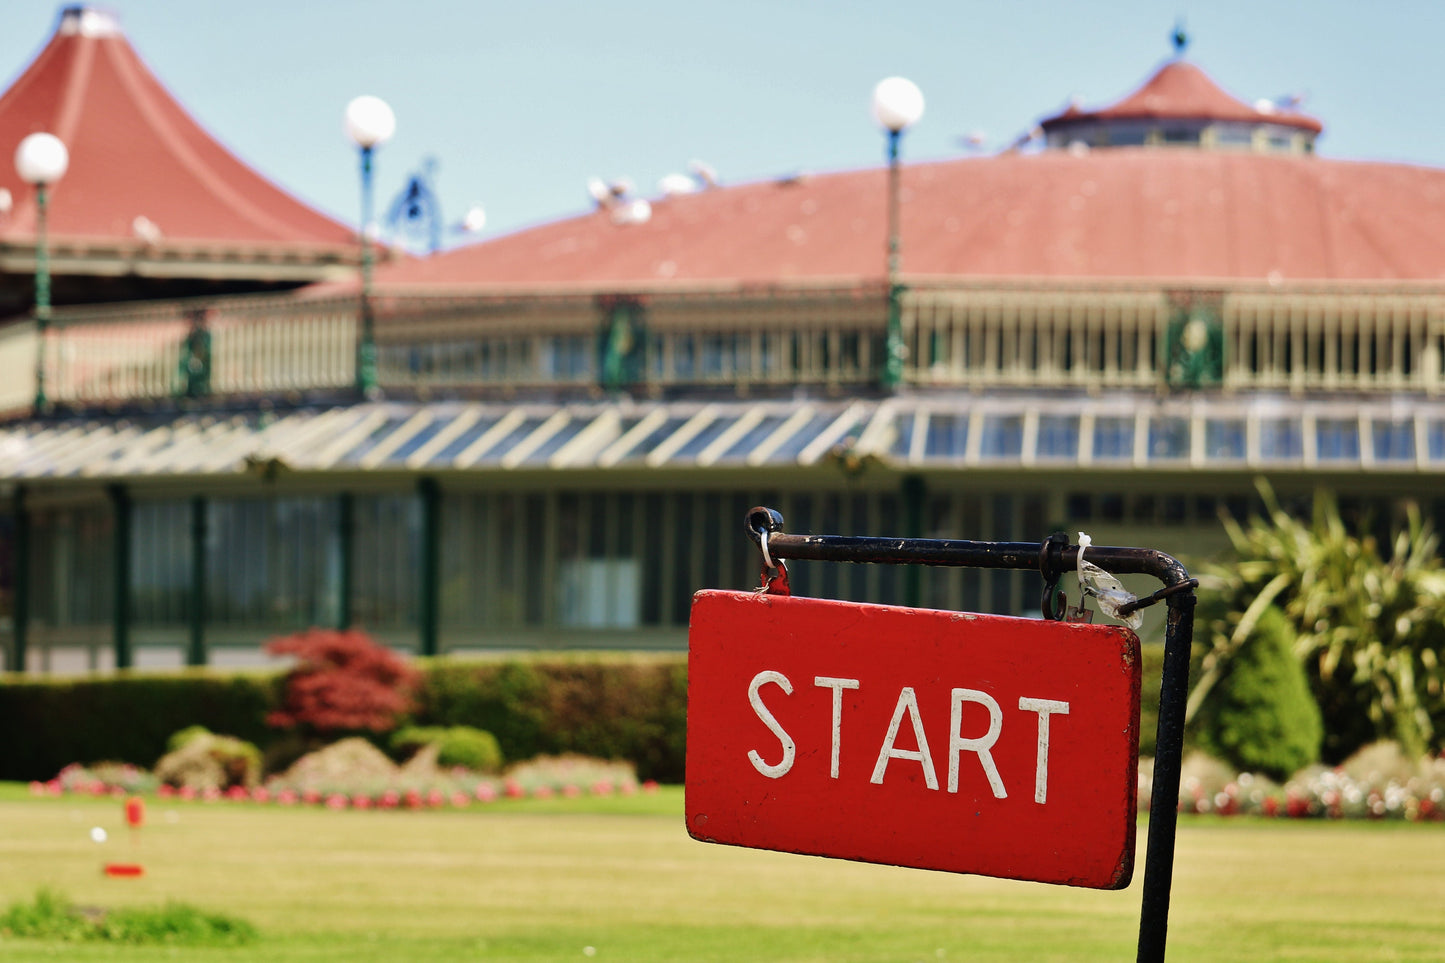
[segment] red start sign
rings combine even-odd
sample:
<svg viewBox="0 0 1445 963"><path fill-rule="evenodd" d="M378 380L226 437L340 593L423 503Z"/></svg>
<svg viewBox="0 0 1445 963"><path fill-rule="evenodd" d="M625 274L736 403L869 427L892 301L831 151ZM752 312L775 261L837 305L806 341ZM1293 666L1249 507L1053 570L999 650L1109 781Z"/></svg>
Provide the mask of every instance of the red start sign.
<svg viewBox="0 0 1445 963"><path fill-rule="evenodd" d="M923 868L1107 889L1123 888L1131 879L1135 847L1140 675L1138 639L1129 629L739 592L705 591L696 594L691 615L685 813L689 834L701 841Z"/></svg>

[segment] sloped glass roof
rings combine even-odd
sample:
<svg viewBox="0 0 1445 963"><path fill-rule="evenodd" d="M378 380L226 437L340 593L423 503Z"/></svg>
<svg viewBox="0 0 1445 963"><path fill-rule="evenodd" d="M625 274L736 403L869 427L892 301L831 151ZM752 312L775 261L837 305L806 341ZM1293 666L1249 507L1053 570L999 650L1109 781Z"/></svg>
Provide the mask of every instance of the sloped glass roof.
<svg viewBox="0 0 1445 963"><path fill-rule="evenodd" d="M228 415L181 414L20 422L0 428L0 476L13 481L52 479L117 479L190 475L237 475L264 465L305 473L352 473L360 471L473 472L520 470L702 470L814 465L862 458L901 470L1014 467L1047 471L1089 467L1165 471L1280 467L1306 469L1445 472L1445 401L1322 404L1278 397L1244 399L994 398L958 393L859 401L787 401L544 403L385 402Z"/></svg>

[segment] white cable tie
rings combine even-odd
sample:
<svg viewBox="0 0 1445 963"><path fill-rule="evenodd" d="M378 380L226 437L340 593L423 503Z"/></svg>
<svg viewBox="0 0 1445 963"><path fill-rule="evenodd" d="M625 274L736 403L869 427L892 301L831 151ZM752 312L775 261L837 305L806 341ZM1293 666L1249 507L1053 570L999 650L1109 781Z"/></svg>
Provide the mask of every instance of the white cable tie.
<svg viewBox="0 0 1445 963"><path fill-rule="evenodd" d="M1085 552L1092 544L1091 536L1081 531L1078 535L1077 575L1081 589L1085 595L1094 597L1105 615L1123 622L1135 631L1141 627L1143 619L1141 611L1135 610L1126 615L1120 615L1120 608L1137 601L1137 597L1127 591L1116 577L1085 559Z"/></svg>

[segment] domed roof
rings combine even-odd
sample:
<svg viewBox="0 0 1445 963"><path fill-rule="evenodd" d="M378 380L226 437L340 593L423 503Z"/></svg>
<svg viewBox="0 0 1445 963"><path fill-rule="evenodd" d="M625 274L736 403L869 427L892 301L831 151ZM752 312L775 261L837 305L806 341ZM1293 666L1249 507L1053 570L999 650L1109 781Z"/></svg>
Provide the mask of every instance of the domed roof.
<svg viewBox="0 0 1445 963"><path fill-rule="evenodd" d="M1110 107L1090 112L1072 110L1043 122L1056 149L903 166L901 200L902 277L917 282L925 278L1130 280L1152 282L1445 280L1445 170L1405 165L1324 160L1307 151L1321 124L1305 115L1251 107L1223 92L1201 69L1177 59L1160 68L1139 90ZM844 284L882 280L886 262L886 171L873 169L715 189L656 200L649 218L630 217L627 203L381 271L377 283L388 288L592 289ZM1172 140L1138 122L1164 120Z"/></svg>
<svg viewBox="0 0 1445 963"><path fill-rule="evenodd" d="M1165 64L1138 90L1113 105L1094 110L1087 110L1071 105L1065 112L1040 122L1045 131L1081 121L1140 119L1169 119L1242 122L1249 124L1269 124L1302 129L1317 134L1323 131L1323 125L1314 118L1270 105L1265 109L1245 103L1224 91L1202 69L1187 61L1175 60Z"/></svg>
<svg viewBox="0 0 1445 963"><path fill-rule="evenodd" d="M1120 148L1085 152L1049 151L909 165L902 170L902 271L905 278L999 278L1296 281L1445 281L1445 170L1395 164L1334 161L1311 156L1218 151ZM614 289L834 283L882 279L885 267L885 171L875 169L817 176L803 181L747 184L657 200L646 223L619 223L602 210L381 270L377 284L390 289Z"/></svg>

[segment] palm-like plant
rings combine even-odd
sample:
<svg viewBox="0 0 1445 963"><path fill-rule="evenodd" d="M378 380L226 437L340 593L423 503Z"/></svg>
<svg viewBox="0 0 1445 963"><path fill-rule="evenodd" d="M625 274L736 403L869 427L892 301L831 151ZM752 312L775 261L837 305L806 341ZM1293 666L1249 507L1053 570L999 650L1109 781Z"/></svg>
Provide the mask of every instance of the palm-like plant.
<svg viewBox="0 0 1445 963"><path fill-rule="evenodd" d="M1326 755L1340 758L1372 738L1395 738L1407 751L1418 754L1441 745L1441 727L1445 727L1445 672L1439 655L1445 643L1445 572L1437 555L1438 539L1412 504L1405 529L1394 534L1391 556L1383 558L1373 537L1353 535L1341 518L1335 498L1326 492L1316 494L1312 521L1304 523L1283 510L1270 487L1259 484L1268 514L1243 526L1231 519L1224 521L1238 559L1206 568L1209 584L1221 593L1226 614L1200 634L1208 646L1187 712L1191 718L1254 631L1260 615L1270 606L1280 607L1298 632L1294 651L1304 664L1326 720Z"/></svg>

